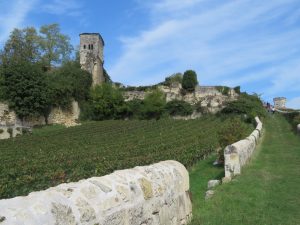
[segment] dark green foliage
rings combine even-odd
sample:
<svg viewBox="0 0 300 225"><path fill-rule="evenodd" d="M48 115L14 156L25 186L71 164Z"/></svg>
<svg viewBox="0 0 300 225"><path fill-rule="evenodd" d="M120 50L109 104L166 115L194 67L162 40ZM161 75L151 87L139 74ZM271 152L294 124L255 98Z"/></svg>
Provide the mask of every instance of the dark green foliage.
<svg viewBox="0 0 300 225"><path fill-rule="evenodd" d="M45 77L41 69L37 64L33 64L28 62L19 62L16 64L12 63L6 66L4 66L2 71L4 79L4 91L5 99L8 100L10 108L14 110L18 116L22 119L26 117L34 116L43 115L45 111L49 104L49 89L47 84L45 81Z"/></svg>
<svg viewBox="0 0 300 225"><path fill-rule="evenodd" d="M0 134L1 134L5 131L3 129L0 129Z"/></svg>
<svg viewBox="0 0 300 225"><path fill-rule="evenodd" d="M265 110L261 101L257 96L253 95L249 95L244 93L240 95L237 101L235 101L228 103L226 107L221 111L221 113L228 114L242 114L248 116L249 123L250 122L254 122L254 120L255 116L264 117L266 116L266 110Z"/></svg>
<svg viewBox="0 0 300 225"><path fill-rule="evenodd" d="M221 128L218 133L219 137L220 151L218 152L219 158L220 161L224 161L224 148L229 145L241 140L251 133L251 129L248 128L250 127L246 125L240 117L233 117L229 119L228 123L224 124Z"/></svg>
<svg viewBox="0 0 300 225"><path fill-rule="evenodd" d="M103 69L103 75L106 83L112 83L112 82L111 78L105 69Z"/></svg>
<svg viewBox="0 0 300 225"><path fill-rule="evenodd" d="M300 113L298 112L292 112L290 113L284 114L285 118L292 124L293 128L297 129L296 128L299 123L300 125Z"/></svg>
<svg viewBox="0 0 300 225"><path fill-rule="evenodd" d="M89 97L90 87L92 83L92 79L91 74L81 69L79 65L75 62L67 62L61 67L57 69L53 70L47 74L47 83L49 84L51 92L51 101L52 105L56 106L60 106L64 108L69 107L72 99L74 99L80 103L88 100Z"/></svg>
<svg viewBox="0 0 300 225"><path fill-rule="evenodd" d="M136 99L126 102L127 108L128 109L127 114L128 118L135 119L142 119L142 114L144 106L144 102L143 101L138 99Z"/></svg>
<svg viewBox="0 0 300 225"><path fill-rule="evenodd" d="M159 84L161 84L167 86L169 86L169 88L172 84L177 83L181 84L182 82L183 77L182 73L174 73L176 74L172 74L171 76L165 78L165 81Z"/></svg>
<svg viewBox="0 0 300 225"><path fill-rule="evenodd" d="M240 89L241 87L240 86L236 86L235 88L234 86L234 91L238 94L242 93L241 92Z"/></svg>
<svg viewBox="0 0 300 225"><path fill-rule="evenodd" d="M191 70L188 70L184 72L182 82L182 88L186 90L187 91L191 92L195 90L195 88L198 83L197 79L197 75L195 71Z"/></svg>
<svg viewBox="0 0 300 225"><path fill-rule="evenodd" d="M92 115L94 120L114 119L119 118L126 114L126 106L121 92L119 89L112 87L112 85L108 83L104 83L104 84L94 87L91 92Z"/></svg>
<svg viewBox="0 0 300 225"><path fill-rule="evenodd" d="M188 103L184 101L177 100L173 100L169 102L168 102L165 107L167 112L172 116L187 116L192 114L193 112L193 106Z"/></svg>
<svg viewBox="0 0 300 225"><path fill-rule="evenodd" d="M13 137L13 130L10 126L7 130L8 134L9 132L10 137Z"/></svg>
<svg viewBox="0 0 300 225"><path fill-rule="evenodd" d="M204 114L208 114L209 112L207 107L204 107L202 106L200 101L198 102L194 105L194 107L196 111L196 112Z"/></svg>
<svg viewBox="0 0 300 225"><path fill-rule="evenodd" d="M155 91L148 93L145 97L143 106L142 111L142 118L145 119L159 119L163 116L166 102L164 93L158 90L155 90Z"/></svg>
<svg viewBox="0 0 300 225"><path fill-rule="evenodd" d="M212 152L218 145L218 136L217 131L229 121L222 121L216 117L210 116L199 119L186 121L182 120L127 120L115 120L96 122L88 122L77 127L65 128L61 126L49 126L39 129L34 129L32 135L26 135L16 139L1 140L0 149L0 198L8 198L20 195L25 195L32 191L41 190L66 182L77 181L88 177L105 175L119 169L131 168L140 165L147 165L164 160L177 160L186 166L190 166Z"/></svg>
<svg viewBox="0 0 300 225"><path fill-rule="evenodd" d="M230 89L230 88L226 86L216 86L216 89L221 93L224 95L227 95L228 97Z"/></svg>

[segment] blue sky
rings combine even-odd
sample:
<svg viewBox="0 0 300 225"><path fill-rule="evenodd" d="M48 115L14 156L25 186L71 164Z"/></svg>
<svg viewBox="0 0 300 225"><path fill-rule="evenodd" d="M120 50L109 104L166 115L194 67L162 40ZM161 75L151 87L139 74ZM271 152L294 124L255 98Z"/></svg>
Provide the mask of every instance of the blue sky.
<svg viewBox="0 0 300 225"><path fill-rule="evenodd" d="M113 80L132 85L144 85L153 84L163 80L167 76L177 72L183 72L188 69L196 70L201 85L216 85L241 86L243 91L261 94L265 100L271 101L273 97L284 96L288 98L288 106L300 109L300 0L274 0L270 1L254 0L131 0L124 1L118 0L105 1L101 0L0 0L0 47L4 44L13 28L31 26L39 27L44 24L59 23L63 32L71 37L73 46L79 44L79 33L86 32L99 32L105 40L105 67Z"/></svg>

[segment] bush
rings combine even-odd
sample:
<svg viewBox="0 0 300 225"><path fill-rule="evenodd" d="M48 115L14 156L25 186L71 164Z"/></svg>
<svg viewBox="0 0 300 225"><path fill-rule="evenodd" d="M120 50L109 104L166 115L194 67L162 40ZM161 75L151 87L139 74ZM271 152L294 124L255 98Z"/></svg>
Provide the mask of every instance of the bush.
<svg viewBox="0 0 300 225"><path fill-rule="evenodd" d="M72 100L73 99L79 102L87 101L89 97L90 89L92 82L92 78L91 74L81 69L79 65L75 62L69 62L64 64L61 68L54 70L48 73L47 79L50 87L52 105L61 107L65 108L69 107Z"/></svg>
<svg viewBox="0 0 300 225"><path fill-rule="evenodd" d="M188 70L184 72L182 80L182 88L186 90L187 91L191 92L195 90L195 87L198 83L197 79L197 75L195 71L191 70Z"/></svg>
<svg viewBox="0 0 300 225"><path fill-rule="evenodd" d="M285 114L286 119L288 120L291 125L292 123L292 125L295 129L299 123L300 125L300 113L298 112L291 112L293 113L289 113Z"/></svg>
<svg viewBox="0 0 300 225"><path fill-rule="evenodd" d="M126 109L124 100L121 92L119 89L112 87L112 85L108 83L104 83L104 84L94 87L91 92L91 97L92 119L97 120L112 119L116 119L121 117L126 114Z"/></svg>
<svg viewBox="0 0 300 225"><path fill-rule="evenodd" d="M249 133L250 131L248 126L243 122L241 118L237 117L232 117L234 118L231 118L229 123L225 123L225 124L218 133L219 137L220 150L218 153L219 157L219 161L224 161L224 148L227 146L245 138Z"/></svg>
<svg viewBox="0 0 300 225"><path fill-rule="evenodd" d="M172 74L171 76L165 78L165 81L161 83L162 85L169 86L169 87L174 83L180 83L181 85L183 77L182 73L174 73L176 74Z"/></svg>
<svg viewBox="0 0 300 225"><path fill-rule="evenodd" d="M235 88L234 86L234 91L238 94L240 94L241 93L240 88L240 86L236 86Z"/></svg>
<svg viewBox="0 0 300 225"><path fill-rule="evenodd" d="M126 102L127 108L127 117L133 119L138 119L142 118L142 114L144 106L144 104L143 100L137 99L133 99L133 100Z"/></svg>
<svg viewBox="0 0 300 225"><path fill-rule="evenodd" d="M238 99L239 100L228 103L226 107L221 111L221 113L228 114L241 114L245 115L245 113L248 117L248 122L254 122L254 118L257 116L261 117L265 117L266 115L266 111L262 103L258 97L254 95L242 94L241 94Z"/></svg>
<svg viewBox="0 0 300 225"><path fill-rule="evenodd" d="M184 101L177 100L173 100L167 103L165 108L169 115L170 114L172 116L187 116L192 114L193 112L193 107L188 103Z"/></svg>
<svg viewBox="0 0 300 225"><path fill-rule="evenodd" d="M216 89L221 93L224 95L227 95L228 97L230 89L230 88L226 86L217 86Z"/></svg>
<svg viewBox="0 0 300 225"><path fill-rule="evenodd" d="M159 119L163 116L166 102L164 93L158 90L156 90L154 91L149 93L145 96L144 103L142 109L141 116L142 114L142 119Z"/></svg>
<svg viewBox="0 0 300 225"><path fill-rule="evenodd" d="M0 129L0 134L1 134L5 131L3 129Z"/></svg>

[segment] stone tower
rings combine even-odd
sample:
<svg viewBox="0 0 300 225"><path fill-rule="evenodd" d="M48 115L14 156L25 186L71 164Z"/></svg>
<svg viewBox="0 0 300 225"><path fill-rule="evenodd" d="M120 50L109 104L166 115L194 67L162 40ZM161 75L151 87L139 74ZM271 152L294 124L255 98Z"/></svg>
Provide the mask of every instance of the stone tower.
<svg viewBox="0 0 300 225"><path fill-rule="evenodd" d="M93 86L103 83L105 80L103 68L104 61L103 52L104 46L104 42L100 34L98 33L83 33L81 34L80 35L80 62L81 68L91 73L92 75L93 82Z"/></svg>
<svg viewBox="0 0 300 225"><path fill-rule="evenodd" d="M274 107L277 109L284 108L286 108L286 98L284 97L278 97L273 99L274 103Z"/></svg>

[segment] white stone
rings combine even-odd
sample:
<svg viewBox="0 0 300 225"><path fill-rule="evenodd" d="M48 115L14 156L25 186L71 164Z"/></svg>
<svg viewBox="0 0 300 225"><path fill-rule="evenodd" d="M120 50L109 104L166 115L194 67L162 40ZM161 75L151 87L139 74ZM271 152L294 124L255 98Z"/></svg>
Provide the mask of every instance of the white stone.
<svg viewBox="0 0 300 225"><path fill-rule="evenodd" d="M213 194L214 196L214 191L212 190L208 190L207 192L206 190L205 197L206 200L212 198Z"/></svg>
<svg viewBox="0 0 300 225"><path fill-rule="evenodd" d="M0 211L1 225L14 224L29 224L33 225L42 224L103 224L107 225L132 224L163 225L167 224L176 225L186 224L191 220L192 212L192 206L189 194L189 175L185 167L177 161L165 161L153 165L118 171L103 177L95 177L74 183L62 184L43 191L30 193L28 196L2 200L0 200Z"/></svg>
<svg viewBox="0 0 300 225"><path fill-rule="evenodd" d="M217 186L220 185L221 181L220 183L220 180L211 180L209 181L208 182L208 189L212 189Z"/></svg>

